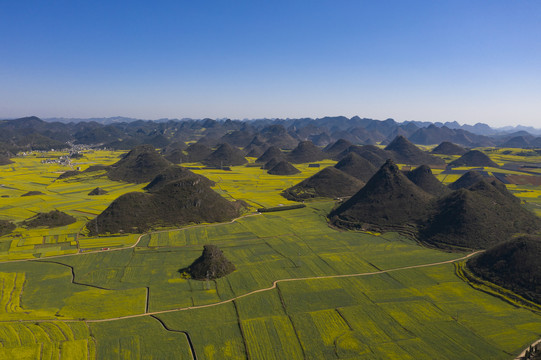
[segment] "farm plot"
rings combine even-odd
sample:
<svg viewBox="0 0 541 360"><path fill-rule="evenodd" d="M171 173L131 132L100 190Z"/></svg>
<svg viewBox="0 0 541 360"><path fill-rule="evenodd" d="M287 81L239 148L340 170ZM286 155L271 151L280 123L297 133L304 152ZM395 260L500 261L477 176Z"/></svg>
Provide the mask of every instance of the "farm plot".
<svg viewBox="0 0 541 360"><path fill-rule="evenodd" d="M427 358L450 359L478 358L505 359L511 354L518 353L522 347L537 336L541 323L527 311L513 307L485 294L473 291L452 274L452 265L444 265L437 267L402 271L359 278L312 280L303 285L296 283L283 283L279 285L287 311L291 316L304 350L310 354L309 358L336 358L336 354L346 354L353 348L359 358L375 359L400 358L422 359ZM406 280L404 285L393 276ZM436 275L431 279L433 269ZM483 319L490 322L488 327ZM316 285L309 283L320 282Z"/></svg>
<svg viewBox="0 0 541 360"><path fill-rule="evenodd" d="M73 322L69 323L59 322L43 322L39 323L0 323L0 336L2 340L2 346L0 346L0 358L5 359L91 359L95 357L96 353L95 342L90 334L88 326L82 322Z"/></svg>
<svg viewBox="0 0 541 360"><path fill-rule="evenodd" d="M0 214L1 218L19 222L31 217L40 212L46 212L57 209L76 217L77 222L67 226L49 229L48 228L30 229L19 227L12 233L3 237L0 242L0 260L29 259L35 257L55 256L73 253L77 251L77 244L78 234L87 222L106 208L110 202L120 195L130 191L140 191L144 184L138 185L114 182L108 179L103 171L97 173L83 174L74 177L61 180L57 180L59 173L71 169L55 164L40 164L41 159L35 156L15 157L15 163L12 171L4 172L0 175L0 193L7 196L0 205ZM84 237L80 237L83 249L92 249L106 247L128 246L134 243L131 237L120 238L116 237L108 243L102 239L88 239ZM110 192L106 195L98 196L88 196L89 191L99 186ZM43 194L22 197L27 191L39 191ZM60 156L57 154L45 154L45 156Z"/></svg>
<svg viewBox="0 0 541 360"><path fill-rule="evenodd" d="M146 235L137 247L120 250L91 252L51 259L45 257L74 241L75 228L61 229L57 232L38 229L34 237L25 229L20 236L3 238L1 250L16 248L17 252L7 254L11 260L18 256L43 256L35 261L0 264L0 279L3 285L0 309L1 336L11 337L10 347L0 348L0 355L34 358L40 348L47 357L77 358L76 353L98 358L192 358L188 338L192 340L198 359L288 358L445 359L507 359L518 353L541 333L539 315L509 305L498 299L472 289L455 275L453 265L449 264L343 278L312 278L367 273L456 259L461 255L423 248L395 233L375 234L339 231L329 228L325 216L335 204L329 201L308 203L307 208L247 217L230 224L210 224ZM196 170L217 180L223 193L238 199L245 199L255 206L273 206L285 202L278 192L300 180L292 177L272 177L258 168L233 167L233 171ZM41 189L59 208L63 203L71 212L103 209L107 200L87 199L86 192L101 182L113 192L124 193L129 187L100 178L53 181L58 174L45 172L36 178L32 188ZM203 244L217 244L238 270L216 281L195 281L182 278L179 270L191 264L201 253ZM137 235L77 239L82 249L133 245ZM39 327L54 325L69 333L67 325L75 335L63 338L35 335L41 330L26 331L31 325ZM24 159L27 176L38 173L39 165L31 170L32 159ZM320 169L301 166L302 179ZM116 319L128 315L143 315L147 311L161 313L126 319ZM119 158L111 153L105 156L112 163ZM0 189L15 195L24 190ZM90 330L78 319L86 318ZM208 307L175 310L200 305ZM213 305L243 295L230 302ZM514 187L520 193L528 188ZM92 215L80 213L81 219Z"/></svg>
<svg viewBox="0 0 541 360"><path fill-rule="evenodd" d="M245 341L244 342L240 327L235 304L231 303L221 305L207 308L196 309L192 311L183 311L158 315L157 317L165 323L169 329L174 329L178 331L186 331L189 335L194 345L196 354L198 359L234 359L241 360L247 358Z"/></svg>
<svg viewBox="0 0 541 360"><path fill-rule="evenodd" d="M46 320L57 319L105 318L115 316L124 316L144 312L146 299L146 289L139 287L133 287L129 289L111 289L94 287L77 281L73 282L72 272L70 268L61 264L36 261L0 264L0 272L3 285L0 312L0 320L28 320L39 319Z"/></svg>
<svg viewBox="0 0 541 360"><path fill-rule="evenodd" d="M175 331L168 331L157 319L150 317L144 318L128 319L106 322L102 322L88 323L96 342L96 359L193 359L187 339L185 334Z"/></svg>
<svg viewBox="0 0 541 360"><path fill-rule="evenodd" d="M309 167L308 164L302 164L294 165L302 172L295 175L285 176L269 175L266 170L261 169L258 167L251 167L237 166L231 167L231 171L223 171L204 169L194 170L194 172L201 174L216 182L216 189L220 190L223 196L229 196L234 199L239 200L244 200L254 207L273 207L282 204L292 204L296 203L286 199L279 195L281 191L296 184L306 178L314 174L326 166L334 165L337 161L325 160L316 163L320 164L320 168L314 167Z"/></svg>
<svg viewBox="0 0 541 360"><path fill-rule="evenodd" d="M136 234L127 234L125 235L119 235L104 237L79 237L78 241L79 247L82 252L87 251L96 251L96 249L109 249L114 248L127 247L132 245L136 243L140 235Z"/></svg>

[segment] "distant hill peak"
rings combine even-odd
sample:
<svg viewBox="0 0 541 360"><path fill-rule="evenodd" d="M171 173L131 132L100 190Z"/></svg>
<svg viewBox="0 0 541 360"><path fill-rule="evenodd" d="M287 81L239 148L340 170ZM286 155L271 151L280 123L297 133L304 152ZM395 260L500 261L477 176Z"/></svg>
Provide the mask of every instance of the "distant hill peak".
<svg viewBox="0 0 541 360"><path fill-rule="evenodd" d="M470 150L463 155L459 158L455 160L448 164L449 167L459 167L463 166L470 167L476 166L487 167L493 167L497 168L500 166L490 159L489 156L478 150Z"/></svg>
<svg viewBox="0 0 541 360"><path fill-rule="evenodd" d="M322 197L327 197L331 198L351 196L361 189L364 184L362 181L334 167L330 166L323 169L317 173L295 185L283 191L282 195L290 200L300 201L313 198Z"/></svg>
<svg viewBox="0 0 541 360"><path fill-rule="evenodd" d="M107 173L108 177L112 180L123 181L134 183L143 183L151 180L160 172L173 164L167 160L162 156L150 145L139 145L126 154L124 157L110 167Z"/></svg>
<svg viewBox="0 0 541 360"><path fill-rule="evenodd" d="M435 196L439 196L449 192L449 189L447 188L434 176L430 167L426 165L422 165L411 171L406 174L409 179L418 186L426 192Z"/></svg>
<svg viewBox="0 0 541 360"><path fill-rule="evenodd" d="M275 175L293 175L299 173L300 173L300 171L288 162L286 160L283 160L279 161L273 166L268 170L268 174Z"/></svg>
<svg viewBox="0 0 541 360"><path fill-rule="evenodd" d="M432 150L432 153L436 154L449 155L462 155L467 152L467 150L460 146L448 141L443 141L445 142L442 142L436 147Z"/></svg>

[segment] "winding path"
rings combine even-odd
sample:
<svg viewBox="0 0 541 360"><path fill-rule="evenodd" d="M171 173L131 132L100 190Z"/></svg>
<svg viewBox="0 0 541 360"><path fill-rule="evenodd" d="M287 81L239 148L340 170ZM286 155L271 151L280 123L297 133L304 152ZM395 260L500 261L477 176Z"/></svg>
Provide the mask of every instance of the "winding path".
<svg viewBox="0 0 541 360"><path fill-rule="evenodd" d="M350 274L332 275L297 278L291 278L275 280L270 287L255 290L229 299L214 303L209 304L185 307L158 311L112 318L87 320L84 322L91 323L105 322L149 316L153 316L167 313L190 310L212 307L232 302L239 299L258 293L269 291L275 289L279 283L286 282L313 280L324 279L341 278L367 276L382 274L396 271L419 268L436 266L446 264L452 263L470 258L472 256L484 251L483 249L469 254L460 258L426 264L408 266L373 272L360 273Z"/></svg>
<svg viewBox="0 0 541 360"><path fill-rule="evenodd" d="M484 252L484 250L478 250L460 258L426 264L414 265L371 272L349 274L318 276L299 278L290 278L275 280L269 287L256 290L225 300L209 304L170 309L152 312L148 312L148 302L144 313L124 316L100 319L89 319L81 320L87 323L95 323L108 322L126 319L138 318L147 316L155 318L165 327L165 324L155 315L212 307L234 302L239 299L275 289L279 283L311 280L341 278L369 276L404 270L436 266L453 263L467 259L479 253ZM118 251L136 248L144 236L158 233L184 230L192 228L217 226L230 224L247 217L261 215L261 213L251 213L239 217L225 223L205 224L194 225L181 228L162 230L145 233L140 235L135 243L129 246L107 250L108 252L113 251ZM105 252L101 250L82 252L78 249L77 253L66 254L42 258L25 259L0 261L0 264L29 261L40 261L45 262L49 259ZM82 321L79 319L34 319L32 320L19 320L15 322L32 322L34 323L49 322L69 322ZM196 359L195 350L187 332L174 330L185 334L190 344L193 359ZM513 360L522 360L530 346L528 346ZM530 345L535 346L541 343L541 338ZM13 320L4 321L0 322L14 322Z"/></svg>

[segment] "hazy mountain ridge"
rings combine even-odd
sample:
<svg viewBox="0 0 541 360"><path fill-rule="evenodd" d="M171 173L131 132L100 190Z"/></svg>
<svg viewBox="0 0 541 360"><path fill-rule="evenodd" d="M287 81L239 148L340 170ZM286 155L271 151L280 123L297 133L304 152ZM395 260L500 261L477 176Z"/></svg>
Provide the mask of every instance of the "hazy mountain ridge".
<svg viewBox="0 0 541 360"><path fill-rule="evenodd" d="M238 147L245 147L256 139L266 147L271 146L292 150L301 142L310 141L319 147L327 146L341 139L356 145L388 144L398 136L403 136L414 143L425 145L438 144L444 141L449 141L465 147L496 146L539 147L541 138L524 130L510 132L508 127L504 132L490 128L487 124L461 125L455 122L449 123L435 123L408 121L399 123L392 119L377 120L355 116L351 118L341 116L313 119L309 118L291 119L256 119L252 120L210 119L173 119L143 120L124 117L81 119L50 118L46 121L33 116L11 120L0 120L0 151L4 153L31 150L43 150L63 148L67 143L91 145L116 149L130 149L138 145L147 144L158 148L162 148L173 142L196 141L204 146L215 147L225 142Z"/></svg>

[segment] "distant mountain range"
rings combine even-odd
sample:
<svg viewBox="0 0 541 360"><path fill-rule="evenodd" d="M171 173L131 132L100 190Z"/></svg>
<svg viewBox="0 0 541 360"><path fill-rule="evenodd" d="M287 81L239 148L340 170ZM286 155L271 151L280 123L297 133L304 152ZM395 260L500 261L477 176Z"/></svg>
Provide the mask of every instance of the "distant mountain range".
<svg viewBox="0 0 541 360"><path fill-rule="evenodd" d="M325 147L340 139L354 145L388 144L399 135L416 144L425 145L439 144L445 140L469 148L476 147L495 146L525 148L541 148L541 130L525 127L494 129L485 124L461 125L456 122L436 123L409 121L399 123L392 119L378 120L355 116L351 118L342 116L317 118L232 120L228 119L171 119L145 120L122 117L82 119L51 118L44 120L34 116L12 120L0 120L0 154L7 155L26 150L42 150L66 148L69 144L80 144L117 149L131 149L137 145L148 144L158 148L163 148L173 143L183 143L190 141L212 148L224 143L261 153L270 146L291 150L295 149L300 142L310 141L318 147Z"/></svg>
<svg viewBox="0 0 541 360"><path fill-rule="evenodd" d="M529 126L524 126L520 125L514 126L507 126L499 128L493 128L486 124L482 123L478 123L474 125L465 124L461 125L457 121L441 123L443 122L431 122L413 121L405 121L401 124L406 124L411 123L415 125L419 128L427 127L431 125L434 125L440 128L444 126L450 129L460 129L468 131L475 134L483 135L507 134L524 131L534 135L541 135L541 128L536 128ZM202 120L200 119L184 118L180 119L176 118L164 118L153 120L133 118L119 116L115 117L91 118L44 118L43 120L47 122L59 122L63 123L78 122L96 122L104 125L117 123L139 121L139 120L146 121L164 122L173 121ZM239 121L264 121L281 120L283 119L243 119ZM286 118L285 121L290 121L295 119ZM227 118L222 119L215 119L218 120L227 120Z"/></svg>

